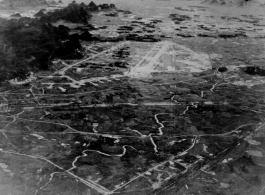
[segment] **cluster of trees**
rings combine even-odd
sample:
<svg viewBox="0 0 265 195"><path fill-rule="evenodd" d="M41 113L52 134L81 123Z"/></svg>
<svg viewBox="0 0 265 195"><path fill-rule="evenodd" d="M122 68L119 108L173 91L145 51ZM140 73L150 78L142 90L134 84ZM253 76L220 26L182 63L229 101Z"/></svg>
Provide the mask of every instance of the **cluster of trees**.
<svg viewBox="0 0 265 195"><path fill-rule="evenodd" d="M59 20L64 20L75 23L81 23L88 24L88 21L92 16L90 12L90 11L86 5L74 3L72 3L63 9L60 9L53 12L50 12L42 16L41 19L42 22L55 22Z"/></svg>
<svg viewBox="0 0 265 195"><path fill-rule="evenodd" d="M18 59L12 47L10 47L1 42L0 45L0 81L4 81L11 78L15 77L19 77L19 75L21 75L20 77L22 77L22 75L25 75L26 77L26 73L29 72L29 71L23 62Z"/></svg>
<svg viewBox="0 0 265 195"><path fill-rule="evenodd" d="M63 26L55 27L47 23L36 23L34 22L30 23L24 22L23 18L19 20L13 20L9 21L5 27L0 30L0 39L2 47L0 48L1 72L4 76L0 77L1 81L15 77L24 77L27 72L31 71L40 70L48 70L51 59L58 57L71 59L72 58L82 58L82 48L80 43L78 39L73 39L69 34L68 28Z"/></svg>
<svg viewBox="0 0 265 195"><path fill-rule="evenodd" d="M57 27L51 25L51 22L59 20L69 20L73 22L80 22L86 23L91 16L89 12L81 7L78 5L72 5L60 10L50 13L45 16L37 18L25 18L6 20L1 18L0 21L0 82L14 78L24 78L29 71L46 70L48 69L52 59L57 58L70 59L83 58L82 47L79 40L80 36L69 34L70 29L61 25ZM89 32L86 32L87 37L89 38Z"/></svg>

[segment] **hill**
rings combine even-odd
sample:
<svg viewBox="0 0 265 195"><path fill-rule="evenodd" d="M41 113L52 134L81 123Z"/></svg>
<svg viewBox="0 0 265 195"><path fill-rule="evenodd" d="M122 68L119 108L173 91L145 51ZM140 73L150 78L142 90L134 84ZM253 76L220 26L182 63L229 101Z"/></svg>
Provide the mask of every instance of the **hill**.
<svg viewBox="0 0 265 195"><path fill-rule="evenodd" d="M18 19L14 19L8 20L0 18L0 65L1 63L0 72L0 82L14 78L23 78L31 71L46 70L49 68L51 60L55 58L64 59L79 59L83 57L82 51L82 47L79 40L85 37L87 42L91 39L89 32L86 32L80 36L76 34L71 35L69 29L61 25L57 27L51 25L50 23L60 20L64 20L75 23L81 23L88 24L88 21L91 17L91 13L80 4L71 4L64 8L47 13L45 14L42 9L36 14L36 18L30 18L22 17Z"/></svg>

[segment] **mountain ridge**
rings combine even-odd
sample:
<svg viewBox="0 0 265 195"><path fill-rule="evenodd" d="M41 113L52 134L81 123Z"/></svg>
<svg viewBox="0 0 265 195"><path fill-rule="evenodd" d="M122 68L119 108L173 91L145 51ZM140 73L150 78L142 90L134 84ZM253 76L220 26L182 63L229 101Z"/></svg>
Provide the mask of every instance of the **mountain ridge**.
<svg viewBox="0 0 265 195"><path fill-rule="evenodd" d="M236 6L261 6L265 3L261 0L206 0L202 3L206 4L215 5L219 5Z"/></svg>

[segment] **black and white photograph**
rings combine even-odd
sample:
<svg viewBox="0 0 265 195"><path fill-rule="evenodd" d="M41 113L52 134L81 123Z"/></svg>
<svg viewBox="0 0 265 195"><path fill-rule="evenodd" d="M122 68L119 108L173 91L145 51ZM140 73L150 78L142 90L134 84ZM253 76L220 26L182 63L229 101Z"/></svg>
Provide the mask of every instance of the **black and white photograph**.
<svg viewBox="0 0 265 195"><path fill-rule="evenodd" d="M265 195L265 0L7 0L0 0L0 195Z"/></svg>

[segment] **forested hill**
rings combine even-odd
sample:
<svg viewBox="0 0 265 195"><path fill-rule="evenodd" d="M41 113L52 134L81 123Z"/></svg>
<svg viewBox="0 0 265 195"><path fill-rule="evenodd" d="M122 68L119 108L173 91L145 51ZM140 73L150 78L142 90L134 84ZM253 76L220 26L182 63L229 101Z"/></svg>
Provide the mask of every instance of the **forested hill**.
<svg viewBox="0 0 265 195"><path fill-rule="evenodd" d="M0 82L2 82L14 78L24 78L29 71L36 71L40 69L44 70L49 68L50 63L52 59L57 58L71 59L76 58L82 58L82 47L79 41L79 37L74 35L70 35L67 27L61 25L57 27L51 25L51 23L61 20L66 20L70 22L76 22L86 24L91 17L90 10L80 4L73 3L62 9L44 14L40 17L32 18L27 18L23 17L19 19L14 19L8 20L4 19L0 19L0 65Z"/></svg>

